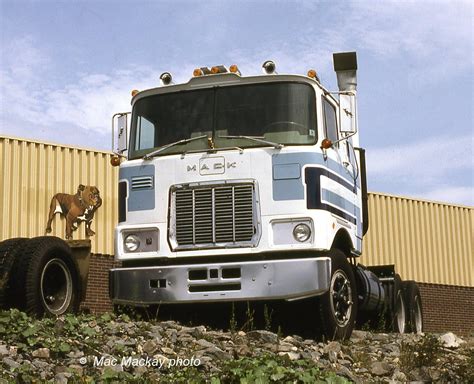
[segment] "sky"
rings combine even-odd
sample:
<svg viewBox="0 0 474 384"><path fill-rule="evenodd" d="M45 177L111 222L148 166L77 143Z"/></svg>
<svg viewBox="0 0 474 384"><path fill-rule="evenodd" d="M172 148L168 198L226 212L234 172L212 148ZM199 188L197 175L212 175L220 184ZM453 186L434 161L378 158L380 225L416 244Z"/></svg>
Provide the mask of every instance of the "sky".
<svg viewBox="0 0 474 384"><path fill-rule="evenodd" d="M237 64L243 75L261 74L261 63L269 59L276 61L278 73L305 74L311 67L317 70L323 84L331 90L337 90L336 77L332 67L332 52L356 51L358 58L358 108L361 145L367 149L368 190L474 206L474 173L473 2L460 0L414 1L210 1L34 0L0 0L0 135L4 135L103 150L111 148L111 115L130 110L130 90L158 87L160 74L165 71L172 72L175 82L188 82L195 67Z"/></svg>

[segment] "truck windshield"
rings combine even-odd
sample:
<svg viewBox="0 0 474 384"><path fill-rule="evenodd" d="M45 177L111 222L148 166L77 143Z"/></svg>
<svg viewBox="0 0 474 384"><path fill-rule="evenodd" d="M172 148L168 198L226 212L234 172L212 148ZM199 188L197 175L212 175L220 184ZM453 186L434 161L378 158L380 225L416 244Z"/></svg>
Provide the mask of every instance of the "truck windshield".
<svg viewBox="0 0 474 384"><path fill-rule="evenodd" d="M196 138L196 140L188 140L159 151L159 156L173 154L193 150L208 150L211 141L216 148L227 147L238 147L242 148L268 146L264 141L290 145L307 145L316 143L316 110L315 93L310 85L302 83L267 83L224 87L163 94L151 96L138 100L134 106L131 131L130 158L139 158L159 148L185 139ZM265 140L252 140L237 136L257 137Z"/></svg>

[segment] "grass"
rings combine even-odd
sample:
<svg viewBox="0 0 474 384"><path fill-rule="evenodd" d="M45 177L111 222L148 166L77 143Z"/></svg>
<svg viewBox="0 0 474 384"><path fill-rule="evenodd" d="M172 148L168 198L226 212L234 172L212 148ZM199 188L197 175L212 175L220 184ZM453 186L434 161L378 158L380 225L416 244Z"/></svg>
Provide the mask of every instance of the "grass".
<svg viewBox="0 0 474 384"><path fill-rule="evenodd" d="M442 355L443 351L442 350L441 344L435 336L431 335L425 335L420 341L416 343L402 342L400 349L400 366L404 372L409 372L417 368L434 366L439 363L439 359Z"/></svg>

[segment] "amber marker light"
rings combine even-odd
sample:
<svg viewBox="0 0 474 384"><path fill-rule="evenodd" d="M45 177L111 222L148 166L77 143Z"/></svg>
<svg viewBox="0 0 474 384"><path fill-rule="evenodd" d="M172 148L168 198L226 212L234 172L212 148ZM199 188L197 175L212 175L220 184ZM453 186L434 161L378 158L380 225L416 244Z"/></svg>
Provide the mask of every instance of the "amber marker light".
<svg viewBox="0 0 474 384"><path fill-rule="evenodd" d="M234 64L229 67L229 71L232 73L240 74L240 72L237 65Z"/></svg>
<svg viewBox="0 0 474 384"><path fill-rule="evenodd" d="M111 157L110 162L113 167L116 167L120 165L121 161L120 157L116 155L115 155Z"/></svg>
<svg viewBox="0 0 474 384"><path fill-rule="evenodd" d="M314 69L310 69L307 73L307 76L319 82L320 81L319 77L317 73Z"/></svg>
<svg viewBox="0 0 474 384"><path fill-rule="evenodd" d="M331 140L327 139L323 139L322 143L321 144L321 148L323 149L327 149L331 148L333 144Z"/></svg>
<svg viewBox="0 0 474 384"><path fill-rule="evenodd" d="M198 77L203 75L203 73L202 69L198 68L196 68L195 70L194 68L193 75L194 77Z"/></svg>
<svg viewBox="0 0 474 384"><path fill-rule="evenodd" d="M213 66L211 69L211 73L214 74L218 74L219 72L219 67L217 66Z"/></svg>
<svg viewBox="0 0 474 384"><path fill-rule="evenodd" d="M131 96L133 97L139 93L139 91L135 89L131 91Z"/></svg>

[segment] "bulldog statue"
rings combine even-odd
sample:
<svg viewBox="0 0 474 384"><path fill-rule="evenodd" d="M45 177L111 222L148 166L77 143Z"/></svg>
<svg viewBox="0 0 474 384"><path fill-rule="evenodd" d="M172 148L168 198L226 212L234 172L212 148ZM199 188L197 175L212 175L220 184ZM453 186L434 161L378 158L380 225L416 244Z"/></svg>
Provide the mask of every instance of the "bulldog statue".
<svg viewBox="0 0 474 384"><path fill-rule="evenodd" d="M50 204L49 216L46 228L46 233L50 233L52 231L51 224L56 213L57 213L66 218L66 239L72 239L72 232L76 230L81 221L86 221L86 227L85 232L87 237L93 236L95 232L91 230L90 226L96 210L101 206L102 202L98 188L94 186L85 186L80 184L75 195L60 193L54 195Z"/></svg>

